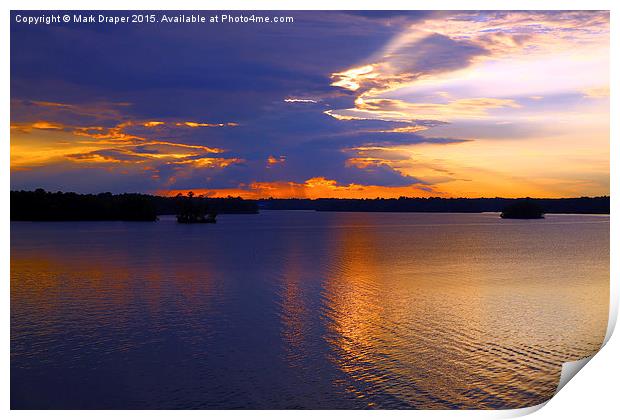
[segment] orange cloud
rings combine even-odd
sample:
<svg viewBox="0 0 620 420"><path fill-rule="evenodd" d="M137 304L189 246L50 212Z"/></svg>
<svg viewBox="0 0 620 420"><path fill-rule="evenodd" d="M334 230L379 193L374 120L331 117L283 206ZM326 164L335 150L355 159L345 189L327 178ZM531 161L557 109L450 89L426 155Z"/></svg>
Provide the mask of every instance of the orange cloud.
<svg viewBox="0 0 620 420"><path fill-rule="evenodd" d="M345 163L347 167L356 167L362 169L369 168L369 167L385 165L389 166L393 161L374 157L356 157L354 158L349 158Z"/></svg>
<svg viewBox="0 0 620 420"><path fill-rule="evenodd" d="M425 197L442 195L431 187L423 184L414 184L407 186L398 186L390 187L371 185L349 184L345 185L339 184L335 180L331 180L324 177L313 177L301 183L287 181L267 182L255 182L248 185L241 185L237 188L227 189L192 189L194 193L211 197L238 196L247 199L276 198L375 198L379 197L396 198L403 196L414 197ZM174 196L180 193L185 194L191 190L158 190L157 194L169 196Z"/></svg>
<svg viewBox="0 0 620 420"><path fill-rule="evenodd" d="M137 160L130 157L125 159L118 157L120 155L106 155L101 152L94 151L94 152L81 153L71 154L66 155L67 159L78 162L99 163L142 163L146 160Z"/></svg>
<svg viewBox="0 0 620 420"><path fill-rule="evenodd" d="M165 122L159 121L147 121L149 122L144 122L142 125L145 127L155 127L160 126L165 124Z"/></svg>
<svg viewBox="0 0 620 420"><path fill-rule="evenodd" d="M33 129L44 130L61 130L65 128L63 124L47 121L37 121L30 123L10 123L10 129L19 131L25 133L29 132Z"/></svg>
<svg viewBox="0 0 620 420"><path fill-rule="evenodd" d="M73 132L74 135L88 137L95 139L115 141L116 142L125 142L133 140L144 140L146 138L125 133L125 128L134 125L130 122L126 122L117 125L117 126L109 128L99 126L89 127L76 127Z"/></svg>
<svg viewBox="0 0 620 420"><path fill-rule="evenodd" d="M178 122L180 123L175 123L176 126L185 126L193 128L202 127L223 127L227 126L230 127L234 127L238 126L238 123L233 122L223 123L208 123L188 122Z"/></svg>
<svg viewBox="0 0 620 420"><path fill-rule="evenodd" d="M283 164L286 160L286 157L284 156L274 157L276 156L270 155L267 159L267 167L269 168L279 164Z"/></svg>
<svg viewBox="0 0 620 420"><path fill-rule="evenodd" d="M204 158L189 159L171 162L171 164L178 165L188 165L193 166L199 168L224 168L232 164L239 163L243 162L245 160L238 158L229 158L207 157L202 157Z"/></svg>
<svg viewBox="0 0 620 420"><path fill-rule="evenodd" d="M32 124L32 128L39 129L54 129L58 130L63 128L63 125L61 124L45 121L39 121Z"/></svg>
<svg viewBox="0 0 620 420"><path fill-rule="evenodd" d="M427 130L428 128L429 127L418 125L410 125L408 126L395 128L390 130L381 130L377 132L388 133L392 132L395 133L415 133L421 131Z"/></svg>
<svg viewBox="0 0 620 420"><path fill-rule="evenodd" d="M212 153L217 154L225 152L224 149L206 146L200 145L188 144L171 142L155 140L151 140L153 141L148 141L140 144L145 146L152 145L161 145L181 148L186 149L193 149L200 150L207 153Z"/></svg>
<svg viewBox="0 0 620 420"><path fill-rule="evenodd" d="M11 148L11 169L17 170L70 160L76 164L96 164L105 165L112 170L115 165L142 165L149 162L163 164L186 166L190 168L222 168L242 160L237 158L216 158L204 155L224 153L224 149L201 145L179 143L152 139L142 134L138 135L127 131L133 127L156 127L166 125L164 121L124 121L112 127L98 126L70 126L46 120L39 120L34 122L22 123L12 123ZM59 103L44 103L38 106L54 107L62 109L73 106Z"/></svg>

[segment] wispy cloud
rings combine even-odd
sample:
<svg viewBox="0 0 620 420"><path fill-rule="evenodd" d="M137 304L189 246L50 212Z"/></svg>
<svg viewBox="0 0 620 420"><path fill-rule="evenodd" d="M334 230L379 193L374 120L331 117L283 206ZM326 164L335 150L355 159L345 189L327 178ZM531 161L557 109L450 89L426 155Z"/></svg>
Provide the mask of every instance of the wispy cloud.
<svg viewBox="0 0 620 420"><path fill-rule="evenodd" d="M302 98L288 98L284 99L284 102L291 103L315 103L319 102L318 100Z"/></svg>
<svg viewBox="0 0 620 420"><path fill-rule="evenodd" d="M270 168L274 166L284 164L286 160L286 156L281 156L275 157L277 156L270 155L267 159L267 167Z"/></svg>

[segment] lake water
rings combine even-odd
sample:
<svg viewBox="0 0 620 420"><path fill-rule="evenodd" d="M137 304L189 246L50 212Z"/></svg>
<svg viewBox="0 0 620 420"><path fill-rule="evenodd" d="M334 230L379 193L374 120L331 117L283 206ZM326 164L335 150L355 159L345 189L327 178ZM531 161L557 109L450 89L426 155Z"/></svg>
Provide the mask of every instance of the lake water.
<svg viewBox="0 0 620 420"><path fill-rule="evenodd" d="M562 362L586 357L599 348L606 331L609 296L609 216L549 215L543 220L501 220L497 214L331 213L296 211L264 211L258 215L220 215L216 225L180 225L170 216L156 222L11 222L11 408L515 408L539 404L554 394Z"/></svg>

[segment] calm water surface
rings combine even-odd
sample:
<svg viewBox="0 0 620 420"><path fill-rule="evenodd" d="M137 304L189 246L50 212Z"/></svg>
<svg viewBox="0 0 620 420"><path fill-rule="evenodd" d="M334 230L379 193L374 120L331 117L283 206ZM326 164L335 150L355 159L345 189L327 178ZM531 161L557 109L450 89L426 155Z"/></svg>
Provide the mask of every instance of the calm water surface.
<svg viewBox="0 0 620 420"><path fill-rule="evenodd" d="M605 334L609 296L609 216L549 215L543 220L501 220L497 214L329 213L294 211L265 211L258 215L221 215L216 225L180 225L168 216L156 223L100 222L11 223L11 406L17 408L514 408L537 404L549 398L557 385L562 362L586 357L599 347Z"/></svg>

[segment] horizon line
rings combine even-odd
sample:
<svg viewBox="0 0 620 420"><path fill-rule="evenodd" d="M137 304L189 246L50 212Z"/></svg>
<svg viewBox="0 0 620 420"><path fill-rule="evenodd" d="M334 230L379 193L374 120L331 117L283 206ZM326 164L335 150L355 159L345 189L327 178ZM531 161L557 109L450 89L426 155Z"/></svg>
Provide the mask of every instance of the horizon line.
<svg viewBox="0 0 620 420"><path fill-rule="evenodd" d="M462 200L497 199L512 200L526 199L545 200L579 199L610 198L610 194L603 195L583 196L549 197L535 197L531 196L509 197L496 196L490 197L486 196L472 197L445 197L437 196L421 197L411 196L389 197L376 197L356 198L322 197L313 198L305 197L269 197L245 198L239 195L215 196L197 194L193 197L200 198L206 198L219 199L234 198L251 201L270 200L308 200L312 201L323 200L381 200L418 199L429 200L427 199ZM131 194L136 194L167 198L174 198L178 195L169 195L146 192L113 192L109 191L91 192L62 191L60 190L52 191L41 188L36 188L31 190L19 189L11 189L10 192L34 192L37 190L42 190L47 193L56 193L84 195L91 195L110 194L114 195Z"/></svg>

